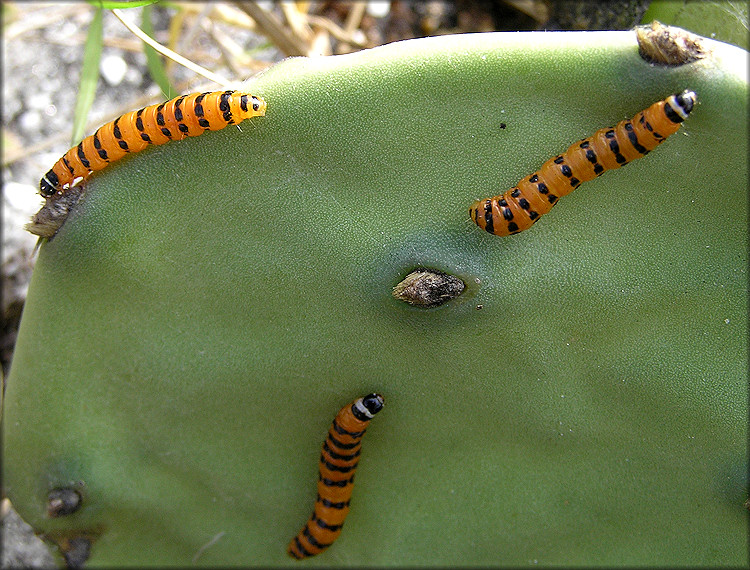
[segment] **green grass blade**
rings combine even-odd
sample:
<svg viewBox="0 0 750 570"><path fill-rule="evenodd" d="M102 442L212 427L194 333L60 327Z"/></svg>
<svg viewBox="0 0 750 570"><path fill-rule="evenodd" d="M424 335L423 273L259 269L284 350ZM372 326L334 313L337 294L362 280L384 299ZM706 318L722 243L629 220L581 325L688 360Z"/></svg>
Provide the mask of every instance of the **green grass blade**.
<svg viewBox="0 0 750 570"><path fill-rule="evenodd" d="M99 65L102 48L102 9L98 8L90 24L84 49L84 55L78 96L74 114L73 132L71 138L71 144L75 145L83 138L85 131L87 116L94 99L99 73Z"/></svg>
<svg viewBox="0 0 750 570"><path fill-rule="evenodd" d="M150 75L159 86L166 98L171 98L177 93L170 81L166 72L162 57L150 46L144 43L143 46L147 61L147 65ZM141 29L152 38L154 37L154 31L151 16L152 11L150 6L146 6L143 11L142 16Z"/></svg>
<svg viewBox="0 0 750 570"><path fill-rule="evenodd" d="M94 0L89 0L89 3L100 8L111 10L112 9L124 9L148 6L159 2L161 0L144 0L120 1L114 0L110 1Z"/></svg>

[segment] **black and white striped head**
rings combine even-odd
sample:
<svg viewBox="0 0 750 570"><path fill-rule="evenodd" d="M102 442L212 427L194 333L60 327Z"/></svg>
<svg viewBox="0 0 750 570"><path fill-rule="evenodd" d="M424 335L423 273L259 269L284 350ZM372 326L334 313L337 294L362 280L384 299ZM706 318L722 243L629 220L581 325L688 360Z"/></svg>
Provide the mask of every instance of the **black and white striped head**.
<svg viewBox="0 0 750 570"><path fill-rule="evenodd" d="M40 193L43 197L47 198L52 196L58 191L59 187L59 179L53 170L49 170L40 181Z"/></svg>
<svg viewBox="0 0 750 570"><path fill-rule="evenodd" d="M681 93L672 95L668 97L664 108L668 119L674 123L680 123L688 117L693 108L696 101L696 94L692 91L686 90Z"/></svg>
<svg viewBox="0 0 750 570"><path fill-rule="evenodd" d="M373 393L356 400L352 405L352 412L357 419L361 421L368 421L384 407L384 398L379 394Z"/></svg>

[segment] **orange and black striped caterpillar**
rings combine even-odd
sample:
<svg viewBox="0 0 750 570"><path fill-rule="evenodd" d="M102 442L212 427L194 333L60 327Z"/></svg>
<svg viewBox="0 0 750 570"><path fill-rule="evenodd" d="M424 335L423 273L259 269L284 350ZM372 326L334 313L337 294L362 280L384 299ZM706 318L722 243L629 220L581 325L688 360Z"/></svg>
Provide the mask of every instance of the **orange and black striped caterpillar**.
<svg viewBox="0 0 750 570"><path fill-rule="evenodd" d="M300 559L320 553L332 544L340 534L345 519L349 511L350 500L353 488L355 471L358 463L361 449L361 440L372 417L383 408L384 400L381 395L373 393L358 399L342 408L334 419L323 444L319 466L318 493L313 513L303 528L290 542L287 550L290 556Z"/></svg>
<svg viewBox="0 0 750 570"><path fill-rule="evenodd" d="M497 196L474 202L469 209L470 218L481 228L490 233L501 236L516 234L532 226L541 216L549 211L559 198L568 194L582 183L592 179L611 169L615 169L645 155L677 131L692 110L696 100L695 92L686 90L681 93L672 95L637 114L633 119L622 121L612 128L604 128L587 138L573 144L564 153L545 162L539 170L521 180L516 186Z"/></svg>
<svg viewBox="0 0 750 570"><path fill-rule="evenodd" d="M148 106L137 111L129 112L104 125L67 152L40 180L40 194L47 198L64 191L79 178L86 179L91 173L102 169L108 164L118 160L127 154L141 151L149 145L160 145L172 140L180 140L186 137L197 136L209 130L219 130L229 125L239 123L248 118L265 115L266 103L262 98L244 92L228 90L183 95L161 104Z"/></svg>

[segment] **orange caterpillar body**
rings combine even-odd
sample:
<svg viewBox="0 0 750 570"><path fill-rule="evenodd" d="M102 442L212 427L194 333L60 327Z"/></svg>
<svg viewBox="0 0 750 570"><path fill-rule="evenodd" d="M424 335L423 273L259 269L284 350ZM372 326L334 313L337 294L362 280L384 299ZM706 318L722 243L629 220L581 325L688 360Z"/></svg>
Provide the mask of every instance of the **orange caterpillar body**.
<svg viewBox="0 0 750 570"><path fill-rule="evenodd" d="M209 130L217 130L255 116L264 116L267 102L246 92L230 91L195 93L178 97L161 104L148 106L140 110L129 112L104 125L67 152L40 181L40 194L47 198L63 192L78 179L85 179L93 172L103 169L110 163L118 160L127 154L141 151L149 145L160 145L172 140L180 140L186 137L197 136Z"/></svg>
<svg viewBox="0 0 750 570"><path fill-rule="evenodd" d="M601 129L590 137L573 144L564 153L545 162L539 170L521 180L516 186L497 196L474 202L469 209L470 218L481 228L490 233L501 236L516 234L532 226L541 216L549 211L559 198L568 194L582 183L598 176L608 170L618 168L635 159L642 157L676 132L692 110L696 100L695 92L687 90L679 94L672 95L637 114L633 119L622 121L612 128Z"/></svg>
<svg viewBox="0 0 750 570"><path fill-rule="evenodd" d="M322 448L319 467L318 494L312 515L300 532L289 543L288 552L293 558L300 559L318 554L331 545L340 535L344 521L348 513L355 472L359 459L362 438L372 417L383 408L384 400L380 394L370 394L354 401L341 409L334 419Z"/></svg>

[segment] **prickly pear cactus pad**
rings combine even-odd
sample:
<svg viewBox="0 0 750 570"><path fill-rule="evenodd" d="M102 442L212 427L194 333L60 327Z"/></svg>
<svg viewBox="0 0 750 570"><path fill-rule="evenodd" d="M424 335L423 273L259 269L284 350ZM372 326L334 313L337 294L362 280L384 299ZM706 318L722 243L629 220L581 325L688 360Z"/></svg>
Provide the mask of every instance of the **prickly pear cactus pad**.
<svg viewBox="0 0 750 570"><path fill-rule="evenodd" d="M268 101L267 114L234 127L145 150L95 173L56 236L40 247L5 396L3 483L17 511L70 560L97 566L190 565L747 565L747 221L747 51L706 39L702 58L678 66L645 62L634 32L477 34L409 41L344 56L286 60L244 86ZM503 239L480 230L467 216L475 199L499 194L571 144L686 88L695 91L698 103L682 128L648 156L581 186L529 230ZM325 552L300 563L289 558L285 547L313 510L321 444L334 415L344 404L374 391L387 401L364 440L349 516L340 538ZM438 279L451 295L414 304L393 296L394 288L418 268L462 281Z"/></svg>

